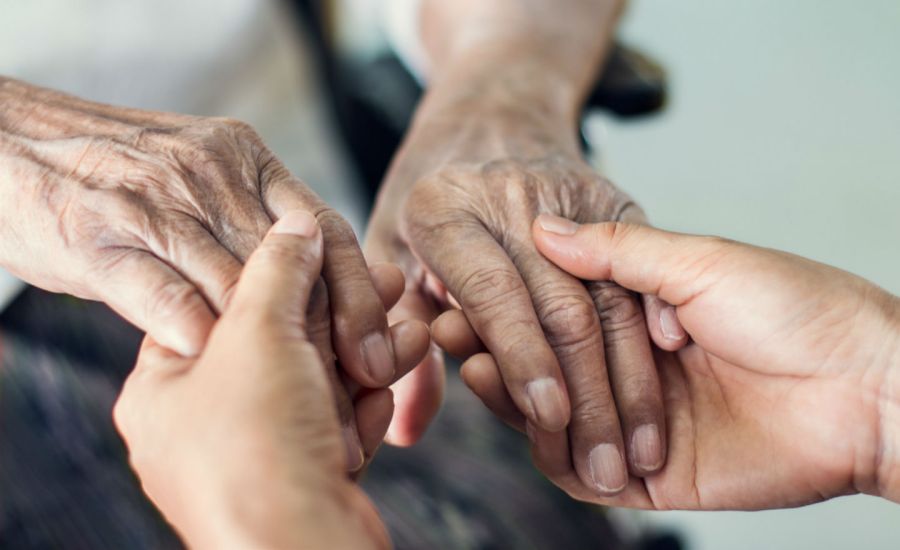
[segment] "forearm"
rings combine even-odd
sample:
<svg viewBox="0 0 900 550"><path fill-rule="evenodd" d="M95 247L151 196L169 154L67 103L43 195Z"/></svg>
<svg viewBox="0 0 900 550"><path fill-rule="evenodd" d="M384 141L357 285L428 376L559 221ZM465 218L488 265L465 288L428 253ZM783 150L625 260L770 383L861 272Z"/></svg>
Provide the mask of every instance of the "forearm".
<svg viewBox="0 0 900 550"><path fill-rule="evenodd" d="M430 78L434 86L448 81L456 88L456 79L461 78L465 81L491 79L518 74L529 76L529 72L539 69L545 78L537 78L531 84L540 85L551 76L557 80L553 86L572 95L565 100L577 102L591 84L611 39L614 27L624 4L624 0L496 0L488 3L478 0L464 0L449 2L442 0L423 0L419 21L420 33L427 56Z"/></svg>
<svg viewBox="0 0 900 550"><path fill-rule="evenodd" d="M500 116L505 111L521 109L529 112L533 118L542 118L549 131L572 134L581 105L601 66L623 3L619 0L504 0L489 2L470 0L451 2L440 0L423 0L420 17L420 31L427 54L429 70L429 91L418 112L417 122L432 121L450 113L470 112L483 116L486 108Z"/></svg>
<svg viewBox="0 0 900 550"><path fill-rule="evenodd" d="M506 158L523 160L556 156L579 157L578 117L583 99L600 68L623 2L619 0L536 0L462 1L423 0L419 19L428 59L429 88L418 108L413 123L387 177L387 183L380 197L381 203L396 204L405 194L405 188L431 171L451 162L484 163Z"/></svg>

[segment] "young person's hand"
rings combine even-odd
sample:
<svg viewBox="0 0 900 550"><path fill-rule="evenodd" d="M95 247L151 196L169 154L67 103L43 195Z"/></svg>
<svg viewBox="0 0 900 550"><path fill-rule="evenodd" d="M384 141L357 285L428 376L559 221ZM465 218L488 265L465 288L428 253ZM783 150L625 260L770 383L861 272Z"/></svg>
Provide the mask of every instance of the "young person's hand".
<svg viewBox="0 0 900 550"><path fill-rule="evenodd" d="M323 262L323 238L314 217L300 210L281 217L246 263L230 304L212 331L207 346L198 359L183 358L148 339L116 405L113 415L129 449L131 463L149 496L190 545L203 548L382 548L390 546L385 530L373 506L347 475L348 461L335 399L333 372L322 359L331 351L322 344L330 335L315 318L329 318L314 298ZM359 386L349 385L362 445L370 457L386 432L393 409L390 389L357 391ZM427 333L422 326L395 332L401 374L417 363L428 347ZM397 300L402 288L402 278L375 276L387 305Z"/></svg>
<svg viewBox="0 0 900 550"><path fill-rule="evenodd" d="M655 352L663 383L669 443L667 464L658 475L633 479L618 498L601 499L581 487L568 454L557 451L566 442L563 434L549 433L526 422L506 392L493 358L486 354L473 355L463 367L463 378L492 410L513 425L529 433L536 465L553 481L576 498L613 505L661 509L752 509L795 506L860 491L900 501L900 303L897 298L856 276L793 255L714 238L679 235L642 226L611 223L581 226L555 216L540 216L532 227L536 246L546 258L581 280L613 281L633 291L657 296L668 303L691 339L678 352ZM477 336L457 317L435 328L436 341L472 346Z"/></svg>

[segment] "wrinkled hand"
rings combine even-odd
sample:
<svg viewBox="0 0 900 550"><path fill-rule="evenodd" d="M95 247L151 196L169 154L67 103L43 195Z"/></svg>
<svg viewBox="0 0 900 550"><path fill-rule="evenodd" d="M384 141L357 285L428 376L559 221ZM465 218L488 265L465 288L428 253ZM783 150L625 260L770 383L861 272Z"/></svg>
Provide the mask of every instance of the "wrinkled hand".
<svg viewBox="0 0 900 550"><path fill-rule="evenodd" d="M330 369L323 363L314 328L317 305L311 301L323 261L321 234L312 216L299 211L282 217L248 261L231 302L212 332L208 345L198 359L182 358L148 339L114 409L115 421L128 446L131 462L147 494L193 548L388 548L389 541L376 511L358 486L348 479L337 409L329 387ZM393 405L389 389L376 389L360 395L353 404L364 441L379 442L390 421ZM400 286L389 282L384 288L396 298ZM421 359L412 356L410 365Z"/></svg>
<svg viewBox="0 0 900 550"><path fill-rule="evenodd" d="M406 272L407 290L396 313L429 321L456 302L463 310L447 314L467 319L477 335L475 347L439 342L465 357L477 352L482 342L498 363L506 389L517 407L535 428L558 435L561 452L570 453L578 475L588 489L604 496L624 490L630 469L635 476L656 472L665 461L665 427L661 394L643 313L636 295L608 282L584 284L540 256L531 239L531 222L544 211L582 221L642 220L641 211L627 196L597 174L579 157L577 150L553 140L534 138L540 127L527 112L511 116L448 118L445 122L416 128L393 166L370 225L366 248L369 258L397 262ZM402 444L418 437L423 415L415 405L405 409L406 392L423 401L415 372L397 390L398 410L390 434ZM440 318L433 327L437 337L448 318ZM676 345L685 337L682 331L675 336ZM657 322L655 336L664 340Z"/></svg>
<svg viewBox="0 0 900 550"><path fill-rule="evenodd" d="M244 263L274 222L289 210L303 209L317 216L328 251L322 272L334 321L334 344L342 366L358 383L377 388L394 380L398 366L384 310L351 227L284 167L249 126L240 122L134 110L101 105L7 79L0 81L0 264L29 283L51 290L104 301L167 347L189 356L199 353L217 315L225 309Z"/></svg>
<svg viewBox="0 0 900 550"><path fill-rule="evenodd" d="M678 351L655 353L662 377L668 423L669 450L665 468L656 475L632 480L620 496L606 500L584 490L571 470L568 456L560 452L559 434L531 432L534 461L558 485L576 498L611 505L660 509L753 509L796 506L850 493L867 492L900 502L900 319L900 301L856 276L792 255L713 238L685 236L626 224L577 225L542 216L534 226L535 243L545 256L574 276L590 280L612 280L634 291L656 295L674 305L680 322L693 340ZM504 388L500 372L488 354L474 356L463 368L475 391L491 409L522 429L525 421ZM467 327L457 324L452 329L466 334Z"/></svg>

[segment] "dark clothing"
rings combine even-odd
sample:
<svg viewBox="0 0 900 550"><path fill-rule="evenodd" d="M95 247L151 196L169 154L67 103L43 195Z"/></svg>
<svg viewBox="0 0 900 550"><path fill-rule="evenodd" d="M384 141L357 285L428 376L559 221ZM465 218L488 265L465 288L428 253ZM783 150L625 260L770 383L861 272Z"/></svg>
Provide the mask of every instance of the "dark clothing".
<svg viewBox="0 0 900 550"><path fill-rule="evenodd" d="M148 549L181 547L179 540L144 496L127 463L126 452L111 422L112 404L133 363L141 335L103 306L30 289L0 316L1 349L0 387L0 548ZM602 509L574 502L547 482L531 465L525 439L495 419L460 382L456 369L450 368L447 399L441 414L422 442L409 450L384 447L362 483L383 516L397 549L615 549L623 548Z"/></svg>

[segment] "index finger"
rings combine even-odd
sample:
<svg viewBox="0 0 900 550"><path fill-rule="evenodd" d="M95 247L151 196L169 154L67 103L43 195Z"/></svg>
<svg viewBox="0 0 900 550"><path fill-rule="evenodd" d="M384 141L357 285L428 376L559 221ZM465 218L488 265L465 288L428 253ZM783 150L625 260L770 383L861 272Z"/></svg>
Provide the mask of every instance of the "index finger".
<svg viewBox="0 0 900 550"><path fill-rule="evenodd" d="M381 387L391 383L396 369L396 360L385 308L374 286L364 257L352 227L335 211L327 206L278 162L269 161L261 176L267 207L275 217L280 217L285 210L302 207L314 210L328 251L323 263L323 276L328 287L332 316L335 349L343 367L357 382L369 387Z"/></svg>
<svg viewBox="0 0 900 550"><path fill-rule="evenodd" d="M570 418L571 406L557 358L546 340L526 286L506 252L480 224L473 221L417 229L412 227L414 250L457 299L475 331L497 360L505 383L516 405L532 422L548 431L557 431L566 427Z"/></svg>

